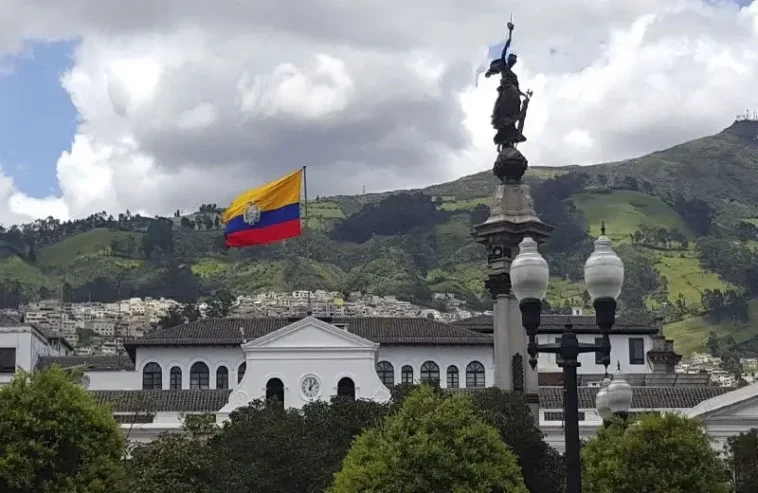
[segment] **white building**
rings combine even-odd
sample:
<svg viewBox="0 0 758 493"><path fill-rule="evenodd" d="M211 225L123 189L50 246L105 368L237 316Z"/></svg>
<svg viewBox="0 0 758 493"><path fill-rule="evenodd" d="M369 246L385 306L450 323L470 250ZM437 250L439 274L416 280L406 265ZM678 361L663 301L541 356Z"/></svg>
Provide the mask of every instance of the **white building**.
<svg viewBox="0 0 758 493"><path fill-rule="evenodd" d="M37 353L24 364L40 368L55 364L65 367L84 366L90 391L100 402L109 403L131 440L146 441L160 433L178 429L185 414L212 412L222 422L232 410L253 400L276 396L285 406L298 408L313 400L343 395L358 399L389 400L389 387L398 383L434 380L451 391L468 392L493 385L493 338L485 332L486 318L453 325L422 318L377 318L319 319L309 317L302 319L272 318L241 318L207 319L153 332L125 344L126 353L107 356L77 356L45 349L42 344L23 350ZM716 407L720 399L738 402L758 397L758 388L748 391L707 385L707 375L676 374L672 371L679 359L672 347L654 328L619 323L611 339L614 356L635 388L631 412L660 411L692 412ZM561 381L553 360L541 359L540 424L549 442L561 451L563 442ZM596 384L603 370L590 358L580 368L580 431L583 437L593 436L601 422L595 411ZM728 433L744 432L758 420L758 403L743 416L730 411L736 404L718 406L729 416L719 418L719 423L732 419ZM566 317L544 316L539 338L550 341L566 322ZM573 329L589 341L597 336L597 329L580 316ZM642 363L637 356L640 345L644 351Z"/></svg>
<svg viewBox="0 0 758 493"><path fill-rule="evenodd" d="M60 357L65 356L73 352L72 346L59 334L52 331L42 329L29 325L24 325L17 319L6 314L0 313L0 385L8 383L17 371L31 372L39 363L40 358L49 357Z"/></svg>

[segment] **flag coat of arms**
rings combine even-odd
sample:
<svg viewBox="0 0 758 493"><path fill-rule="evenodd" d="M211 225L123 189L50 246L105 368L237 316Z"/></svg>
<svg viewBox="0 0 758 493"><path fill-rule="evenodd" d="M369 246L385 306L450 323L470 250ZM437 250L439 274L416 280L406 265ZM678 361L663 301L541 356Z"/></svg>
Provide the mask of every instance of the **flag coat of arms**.
<svg viewBox="0 0 758 493"><path fill-rule="evenodd" d="M257 188L245 192L233 200L222 216L222 220L225 225L224 232L226 247L236 248L270 243L301 235L302 230L300 210L300 200L303 169L297 171Z"/></svg>

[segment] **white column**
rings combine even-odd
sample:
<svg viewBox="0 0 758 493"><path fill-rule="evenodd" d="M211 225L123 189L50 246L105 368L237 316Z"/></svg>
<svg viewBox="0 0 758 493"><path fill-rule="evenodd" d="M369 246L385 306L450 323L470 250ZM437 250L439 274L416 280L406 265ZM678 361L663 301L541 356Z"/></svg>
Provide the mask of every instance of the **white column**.
<svg viewBox="0 0 758 493"><path fill-rule="evenodd" d="M495 364L494 375L494 386L504 390L513 390L513 384L511 364L512 351L511 353L512 343L511 335L512 317L512 297L504 294L500 294L496 296L494 310L494 360Z"/></svg>

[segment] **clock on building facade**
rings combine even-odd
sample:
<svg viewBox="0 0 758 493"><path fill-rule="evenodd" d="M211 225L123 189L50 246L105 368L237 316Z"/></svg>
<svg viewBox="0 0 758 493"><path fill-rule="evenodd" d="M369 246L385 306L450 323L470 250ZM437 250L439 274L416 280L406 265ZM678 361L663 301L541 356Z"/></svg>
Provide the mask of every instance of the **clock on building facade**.
<svg viewBox="0 0 758 493"><path fill-rule="evenodd" d="M314 400L320 395L321 391L321 385L319 380L316 376L312 375L307 375L302 379L301 384L301 391L304 398L308 400Z"/></svg>

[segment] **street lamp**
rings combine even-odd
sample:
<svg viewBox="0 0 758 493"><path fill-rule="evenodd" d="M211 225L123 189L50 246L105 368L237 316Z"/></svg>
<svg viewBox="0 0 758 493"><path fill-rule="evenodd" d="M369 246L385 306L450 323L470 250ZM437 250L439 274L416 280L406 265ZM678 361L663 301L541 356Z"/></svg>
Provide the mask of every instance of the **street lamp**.
<svg viewBox="0 0 758 493"><path fill-rule="evenodd" d="M596 396L596 410L599 416L602 420L604 424L608 423L613 414L608 404L608 394L607 390L611 382L611 380L607 377L602 380L600 388Z"/></svg>
<svg viewBox="0 0 758 493"><path fill-rule="evenodd" d="M607 404L609 409L612 414L626 420L628 416L632 401L633 394L631 385L626 380L620 370L620 364L619 368L613 379L609 385L607 391Z"/></svg>
<svg viewBox="0 0 758 493"><path fill-rule="evenodd" d="M537 333L540 323L542 302L547 292L549 277L549 266L538 251L536 241L526 236L519 245L519 253L512 262L510 272L513 292L519 301L523 324L528 337L527 351L532 369L537 367L537 357L540 352L558 355L558 365L563 368L564 400L565 448L567 483L566 493L581 493L581 477L577 369L580 365L578 355L585 353L599 353L606 370L610 362L610 343L609 334L615 322L617 300L622 288L624 276L624 267L622 261L615 253L603 227L601 236L594 242L595 249L586 261L584 271L585 283L594 305L597 325L600 329L602 338L599 344L579 343L570 323L566 325L559 344L537 344Z"/></svg>
<svg viewBox="0 0 758 493"><path fill-rule="evenodd" d="M620 364L618 369L612 380L606 377L601 383L600 389L596 395L596 409L598 414L603 421L604 426L607 426L614 415L626 420L628 417L633 395L631 385L627 382L620 370Z"/></svg>

